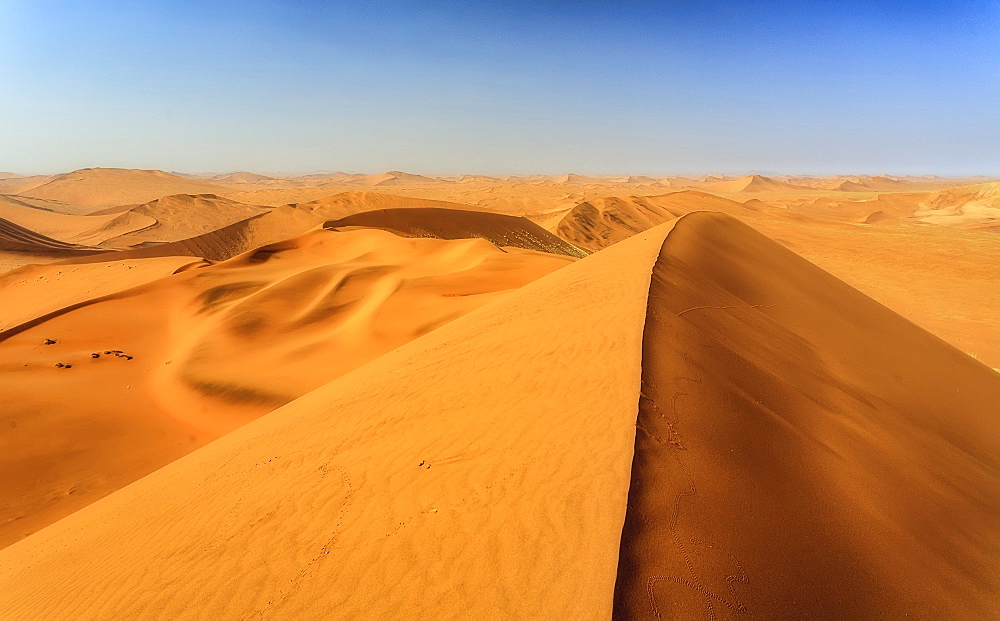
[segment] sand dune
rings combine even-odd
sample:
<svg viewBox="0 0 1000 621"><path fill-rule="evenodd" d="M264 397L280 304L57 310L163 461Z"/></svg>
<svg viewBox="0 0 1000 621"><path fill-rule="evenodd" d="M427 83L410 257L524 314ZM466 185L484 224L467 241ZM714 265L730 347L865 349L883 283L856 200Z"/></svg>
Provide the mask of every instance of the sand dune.
<svg viewBox="0 0 1000 621"><path fill-rule="evenodd" d="M724 180L714 181L702 186L701 189L711 192L730 193L782 192L799 191L809 191L813 188L801 186L755 174L749 176L731 180Z"/></svg>
<svg viewBox="0 0 1000 621"><path fill-rule="evenodd" d="M123 211L121 207L95 213L91 217L120 213L119 219L133 219L140 216L149 219L153 222L142 228L104 240L105 245L116 247L126 247L153 242L173 242L208 233L232 224L269 211L268 208L237 202L211 194L181 194L166 196Z"/></svg>
<svg viewBox="0 0 1000 621"><path fill-rule="evenodd" d="M274 209L260 215L249 218L201 235L169 243L144 245L126 250L114 250L98 255L73 259L65 262L74 264L118 260L142 259L158 257L192 257L203 258L213 262L224 261L263 245L270 244L299 235L322 224L325 220L289 206Z"/></svg>
<svg viewBox="0 0 1000 621"><path fill-rule="evenodd" d="M466 210L477 209L469 205L446 201L417 198L371 192L351 191L330 195L317 200L293 204L296 208L326 219L339 219L359 212L386 209L421 207L427 207Z"/></svg>
<svg viewBox="0 0 1000 621"><path fill-rule="evenodd" d="M95 254L103 251L102 249L63 242L46 236L0 218L0 251L22 253L31 256L64 257Z"/></svg>
<svg viewBox="0 0 1000 621"><path fill-rule="evenodd" d="M592 252L621 241L635 234L696 210L713 210L746 215L752 209L734 201L703 192L687 190L653 197L611 197L581 203L566 213L555 228L556 234L577 246Z"/></svg>
<svg viewBox="0 0 1000 621"><path fill-rule="evenodd" d="M0 618L32 618L160 616L438 618L452 616L479 618L735 617L984 618L994 611L1000 586L991 562L997 557L1000 376L728 216L695 212L579 261L397 349L0 552Z"/></svg>
<svg viewBox="0 0 1000 621"><path fill-rule="evenodd" d="M996 610L1000 585L993 563L1000 552L1000 489L996 484L1000 470L1000 376L740 223L718 215L698 213L678 221L663 247L653 275L643 351L643 389L615 605L617 617L723 618L989 618Z"/></svg>
<svg viewBox="0 0 1000 621"><path fill-rule="evenodd" d="M16 312L0 311L6 330L0 333L0 416L5 431L0 440L0 543L10 543L245 423L422 334L572 261L568 257L525 251L503 251L483 240L406 239L378 229L337 232L319 230L207 268L193 269L191 259L166 258L24 269L0 279L0 292ZM39 305L40 281L51 279L63 296ZM140 286L126 290L125 281Z"/></svg>
<svg viewBox="0 0 1000 621"><path fill-rule="evenodd" d="M350 184L373 186L389 186L432 183L444 183L444 181L423 176L397 171L390 171L385 173L376 175L360 175L347 178L343 180Z"/></svg>
<svg viewBox="0 0 1000 621"><path fill-rule="evenodd" d="M4 303L0 307L0 339L5 331L48 314L95 299L123 291L172 274L184 267L203 263L193 257L166 257L153 259L96 261L88 263L74 264L59 263L46 265L28 265L0 275L0 294Z"/></svg>
<svg viewBox="0 0 1000 621"><path fill-rule="evenodd" d="M921 182L908 181L891 177L887 175L877 175L879 176L859 177L845 181L836 186L836 190L855 192L870 192L874 191L881 192L908 191L918 190L922 188Z"/></svg>
<svg viewBox="0 0 1000 621"><path fill-rule="evenodd" d="M36 187L18 192L21 195L87 206L108 206L144 203L167 195L215 193L226 191L225 187L156 170L136 170L97 168L90 168L59 175Z"/></svg>
<svg viewBox="0 0 1000 621"><path fill-rule="evenodd" d="M586 252L547 231L538 225L525 218L480 211L433 208L386 209L362 212L337 220L326 222L323 228L332 229L351 227L381 228L406 237L434 237L444 239L478 238L486 240L500 247L512 247L576 257L586 256Z"/></svg>
<svg viewBox="0 0 1000 621"><path fill-rule="evenodd" d="M0 217L10 222L39 234L65 242L88 245L96 245L111 236L124 234L154 223L155 221L141 218L128 222L112 214L100 216L77 215L55 212L17 197L9 196L0 196Z"/></svg>
<svg viewBox="0 0 1000 621"><path fill-rule="evenodd" d="M267 182L278 181L276 178L264 175L257 174L249 172L233 172L235 173L221 174L210 177L211 181L224 184L244 184L263 183Z"/></svg>
<svg viewBox="0 0 1000 621"><path fill-rule="evenodd" d="M920 204L920 208L914 212L913 216L921 221L935 224L967 226L991 226L1000 225L1000 183L990 183L956 187L937 192L929 196Z"/></svg>
<svg viewBox="0 0 1000 621"><path fill-rule="evenodd" d="M383 357L1 552L0 596L6 604L0 616L58 617L73 606L75 616L128 616L144 610L161 616L307 617L585 617L610 606L635 422L645 290L660 238L635 239L563 269ZM76 547L75 577L101 572L86 605L78 608L69 569L50 545ZM600 337L593 332L593 304L599 309ZM552 373L570 363L574 373Z"/></svg>

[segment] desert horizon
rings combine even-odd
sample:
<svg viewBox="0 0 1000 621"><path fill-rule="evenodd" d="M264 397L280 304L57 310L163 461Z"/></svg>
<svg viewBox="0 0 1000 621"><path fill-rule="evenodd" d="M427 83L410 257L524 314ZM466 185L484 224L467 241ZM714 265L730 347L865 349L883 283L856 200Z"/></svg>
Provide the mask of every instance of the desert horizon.
<svg viewBox="0 0 1000 621"><path fill-rule="evenodd" d="M0 3L0 46L9 96L0 102L0 621L160 619L678 619L1000 619L1000 187L996 3L889 3L429 2L48 2Z"/></svg>

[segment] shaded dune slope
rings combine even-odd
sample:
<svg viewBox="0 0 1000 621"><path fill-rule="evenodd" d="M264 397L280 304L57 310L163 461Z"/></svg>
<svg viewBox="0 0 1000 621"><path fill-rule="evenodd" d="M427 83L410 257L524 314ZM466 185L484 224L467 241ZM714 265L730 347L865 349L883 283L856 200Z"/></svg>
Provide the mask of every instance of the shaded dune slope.
<svg viewBox="0 0 1000 621"><path fill-rule="evenodd" d="M384 229L406 237L435 237L444 239L481 238L501 247L514 247L575 257L587 256L585 252L525 218L483 211L430 208L403 208L366 211L325 223L323 228L332 229L356 226Z"/></svg>
<svg viewBox="0 0 1000 621"><path fill-rule="evenodd" d="M985 619L997 614L1000 583L995 568L1000 528L1000 376L736 220L712 214L694 214L679 221L665 243L653 272L643 346L643 380L627 514L622 538L615 606L616 618L918 618Z"/></svg>

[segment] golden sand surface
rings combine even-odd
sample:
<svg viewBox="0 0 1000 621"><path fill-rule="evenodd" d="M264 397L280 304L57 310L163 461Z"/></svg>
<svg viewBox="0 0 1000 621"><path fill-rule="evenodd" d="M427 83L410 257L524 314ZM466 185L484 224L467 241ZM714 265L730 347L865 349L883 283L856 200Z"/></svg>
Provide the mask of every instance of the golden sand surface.
<svg viewBox="0 0 1000 621"><path fill-rule="evenodd" d="M202 176L138 170L85 169L67 174L0 179L0 490L0 618L475 618L816 617L835 609L853 618L988 618L996 611L1000 473L1000 183L993 179L871 176L424 176L400 172L273 177L248 173Z"/></svg>

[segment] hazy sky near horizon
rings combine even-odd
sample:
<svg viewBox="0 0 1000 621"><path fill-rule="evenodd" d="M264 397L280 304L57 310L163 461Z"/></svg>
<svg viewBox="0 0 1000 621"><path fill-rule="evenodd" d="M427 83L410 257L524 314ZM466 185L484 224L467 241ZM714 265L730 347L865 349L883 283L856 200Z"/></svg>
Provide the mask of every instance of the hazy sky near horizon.
<svg viewBox="0 0 1000 621"><path fill-rule="evenodd" d="M380 171L398 169L419 173L618 173L655 174L714 172L1000 174L1000 1L663 1L409 2L381 1L148 1L0 0L0 170L46 174L91 166L164 169L191 172L250 170L259 172Z"/></svg>

